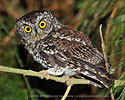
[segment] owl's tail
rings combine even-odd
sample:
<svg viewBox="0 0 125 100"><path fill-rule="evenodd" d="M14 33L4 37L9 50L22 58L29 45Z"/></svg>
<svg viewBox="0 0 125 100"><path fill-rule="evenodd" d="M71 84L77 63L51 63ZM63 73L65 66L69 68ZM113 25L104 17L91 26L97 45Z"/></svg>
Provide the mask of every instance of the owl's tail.
<svg viewBox="0 0 125 100"><path fill-rule="evenodd" d="M102 75L96 74L87 70L86 70L82 72L78 75L77 76L77 77L82 78L88 80L86 81L93 85L99 87L104 87L108 88L112 87L112 86L114 82L113 77L114 79L114 77L111 73L109 78L109 76L107 77L106 75ZM87 74L87 72L88 72L88 73ZM106 77L105 78L105 76L106 76Z"/></svg>
<svg viewBox="0 0 125 100"><path fill-rule="evenodd" d="M96 65L90 64L90 63L78 60L76 61L81 62L79 63L83 66L80 71L78 75L76 76L78 77L86 79L89 83L90 81L90 84L100 87L104 87L109 88L113 85L114 81L114 77L112 73L113 73L114 70L113 69L110 63L109 65L108 63L109 67L109 72L106 71L105 62L101 62L100 64Z"/></svg>

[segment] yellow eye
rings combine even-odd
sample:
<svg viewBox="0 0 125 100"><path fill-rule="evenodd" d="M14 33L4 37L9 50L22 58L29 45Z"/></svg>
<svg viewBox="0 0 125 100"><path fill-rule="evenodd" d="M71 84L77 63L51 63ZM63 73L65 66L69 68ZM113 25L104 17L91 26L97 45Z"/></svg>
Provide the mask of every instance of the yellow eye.
<svg viewBox="0 0 125 100"><path fill-rule="evenodd" d="M46 26L46 22L45 21L41 21L39 24L40 29L41 28L45 28Z"/></svg>
<svg viewBox="0 0 125 100"><path fill-rule="evenodd" d="M31 32L32 30L30 26L26 26L25 28L25 32Z"/></svg>

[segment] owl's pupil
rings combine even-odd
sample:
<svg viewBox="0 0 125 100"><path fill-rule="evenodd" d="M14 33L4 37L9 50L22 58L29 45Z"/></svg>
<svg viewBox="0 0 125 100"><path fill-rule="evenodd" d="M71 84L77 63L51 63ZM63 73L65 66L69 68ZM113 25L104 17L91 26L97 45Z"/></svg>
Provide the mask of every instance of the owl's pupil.
<svg viewBox="0 0 125 100"><path fill-rule="evenodd" d="M41 23L41 26L44 26L44 23Z"/></svg>
<svg viewBox="0 0 125 100"><path fill-rule="evenodd" d="M31 28L27 28L27 31L31 30L29 29Z"/></svg>

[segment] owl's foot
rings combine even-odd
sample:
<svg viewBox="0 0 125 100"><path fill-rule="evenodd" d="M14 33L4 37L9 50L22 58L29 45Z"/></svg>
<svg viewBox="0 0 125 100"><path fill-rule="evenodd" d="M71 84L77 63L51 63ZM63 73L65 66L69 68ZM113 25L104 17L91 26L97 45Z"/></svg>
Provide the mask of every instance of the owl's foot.
<svg viewBox="0 0 125 100"><path fill-rule="evenodd" d="M46 70L43 70L39 72L43 73L42 74L41 80L42 79L44 78L49 79L49 72Z"/></svg>
<svg viewBox="0 0 125 100"><path fill-rule="evenodd" d="M69 85L71 84L70 76L64 76L62 77L66 79L66 84Z"/></svg>

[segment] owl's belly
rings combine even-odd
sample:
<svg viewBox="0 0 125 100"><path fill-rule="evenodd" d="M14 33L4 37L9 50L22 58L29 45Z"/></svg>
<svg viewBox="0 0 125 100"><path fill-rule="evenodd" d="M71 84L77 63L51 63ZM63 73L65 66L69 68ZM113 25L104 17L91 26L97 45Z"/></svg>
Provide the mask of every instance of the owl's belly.
<svg viewBox="0 0 125 100"><path fill-rule="evenodd" d="M49 61L45 60L47 56L44 55L47 53L43 53L42 52L40 53L35 49L34 48L34 52L32 49L28 51L30 52L28 53L32 54L33 57L35 61L36 61L42 65L43 67L48 68L49 75L50 74L56 76L60 76L62 74L68 76L73 76L77 74L76 72L71 69L70 69L63 67L59 66L61 67L57 67L55 66L57 65L53 66L55 64L49 64L51 63L53 62L50 62L50 59L48 64L48 62ZM51 60L53 59L52 57ZM41 54L42 53L42 56L41 55Z"/></svg>
<svg viewBox="0 0 125 100"><path fill-rule="evenodd" d="M77 74L77 73L70 69L66 69L64 73L64 75L69 76L73 76Z"/></svg>

